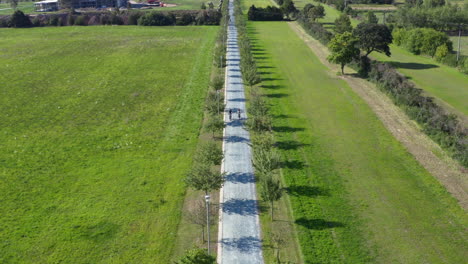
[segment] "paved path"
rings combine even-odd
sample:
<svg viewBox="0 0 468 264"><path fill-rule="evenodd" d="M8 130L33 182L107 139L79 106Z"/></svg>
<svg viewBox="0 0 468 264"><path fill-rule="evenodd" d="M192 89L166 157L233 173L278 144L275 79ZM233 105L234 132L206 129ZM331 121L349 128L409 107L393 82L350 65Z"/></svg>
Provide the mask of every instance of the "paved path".
<svg viewBox="0 0 468 264"><path fill-rule="evenodd" d="M251 150L249 145L250 141L249 133L243 126L246 117L245 98L244 89L239 65L240 57L237 41L237 32L234 21L233 8L233 0L229 1L229 12L231 19L228 29L226 83L226 111L225 115L226 127L224 131L224 150L225 158L223 164L223 168L226 173L226 181L221 191L220 203L222 203L220 215L218 259L218 263L227 264L251 264L263 263L262 251L260 237L260 229L254 176L253 171ZM241 119L238 118L238 113L233 111L231 121L229 117L228 109L241 109Z"/></svg>

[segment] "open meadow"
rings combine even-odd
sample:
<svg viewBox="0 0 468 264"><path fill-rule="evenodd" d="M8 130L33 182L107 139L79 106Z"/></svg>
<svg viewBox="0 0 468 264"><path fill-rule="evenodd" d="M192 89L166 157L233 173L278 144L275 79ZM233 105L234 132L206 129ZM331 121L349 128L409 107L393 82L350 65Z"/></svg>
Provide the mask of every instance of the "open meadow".
<svg viewBox="0 0 468 264"><path fill-rule="evenodd" d="M305 263L460 263L467 259L466 230L467 220L466 215L457 202L434 177L427 172L388 131L366 103L343 81L322 64L310 49L291 29L286 22L249 22L249 33L254 44L253 51L261 73L264 96L270 106L277 145L284 159L282 173L291 204L294 222ZM266 234L273 225L277 226L288 220L287 215L263 228Z"/></svg>
<svg viewBox="0 0 468 264"><path fill-rule="evenodd" d="M218 27L132 27L95 26L21 29L0 29L0 134L0 263L170 263L186 188L183 179L190 167L202 122L204 101L211 73L212 51Z"/></svg>

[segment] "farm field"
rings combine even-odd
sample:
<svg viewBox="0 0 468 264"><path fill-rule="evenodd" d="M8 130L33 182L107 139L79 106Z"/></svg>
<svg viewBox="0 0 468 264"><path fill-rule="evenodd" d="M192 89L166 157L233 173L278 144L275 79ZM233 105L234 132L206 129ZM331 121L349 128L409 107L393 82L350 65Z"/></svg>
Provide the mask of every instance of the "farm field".
<svg viewBox="0 0 468 264"><path fill-rule="evenodd" d="M291 202L294 218L305 263L421 263L458 263L467 258L467 247L465 242L467 218L464 212L433 176L426 172L419 164L387 130L363 100L342 80L328 70L285 22L250 22L249 26L258 65L264 80L261 84L273 116L273 129L286 167L282 171Z"/></svg>
<svg viewBox="0 0 468 264"><path fill-rule="evenodd" d="M156 263L170 263L186 188L182 180L191 165L193 152L197 143L203 115L203 106L211 71L212 51L218 27L94 27L35 28L20 30L0 29L0 54L2 62L0 66L0 202L0 263Z"/></svg>

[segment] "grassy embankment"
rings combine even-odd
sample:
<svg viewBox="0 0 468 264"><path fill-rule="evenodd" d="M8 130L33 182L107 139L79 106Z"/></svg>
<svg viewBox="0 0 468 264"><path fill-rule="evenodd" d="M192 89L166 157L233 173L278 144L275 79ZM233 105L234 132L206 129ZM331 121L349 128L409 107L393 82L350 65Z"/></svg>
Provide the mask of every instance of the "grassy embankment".
<svg viewBox="0 0 468 264"><path fill-rule="evenodd" d="M38 28L22 30L1 29L0 97L0 201L0 263L43 263L47 262L86 263L155 263L168 263L174 246L185 190L182 179L190 167L202 120L204 100L211 70L213 44L218 27L68 27L64 28Z"/></svg>
<svg viewBox="0 0 468 264"><path fill-rule="evenodd" d="M466 215L456 202L434 178L422 168L419 164L385 128L365 102L344 82L323 66L307 46L295 34L285 22L254 22L249 24L263 80L262 87L274 117L274 129L278 147L285 159L285 168L281 169L285 184L288 189L293 211L295 224L306 263L363 263L367 262L390 263L459 263L468 257L465 237ZM270 225L279 225L284 219L280 219ZM264 233L268 232L269 225L263 225Z"/></svg>

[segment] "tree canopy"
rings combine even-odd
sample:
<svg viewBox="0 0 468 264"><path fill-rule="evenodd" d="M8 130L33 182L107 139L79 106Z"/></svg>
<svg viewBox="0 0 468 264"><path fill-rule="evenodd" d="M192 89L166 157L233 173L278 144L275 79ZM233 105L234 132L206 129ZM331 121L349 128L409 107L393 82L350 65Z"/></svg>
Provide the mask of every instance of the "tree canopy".
<svg viewBox="0 0 468 264"><path fill-rule="evenodd" d="M330 49L331 53L327 58L329 62L340 64L341 68L341 71L344 75L344 66L349 63L355 58L359 57L359 50L356 46L358 41L356 37L350 32L345 32L341 34L336 34L334 38L330 42L328 45Z"/></svg>
<svg viewBox="0 0 468 264"><path fill-rule="evenodd" d="M391 54L389 44L391 44L393 39L390 31L386 25L365 23L361 23L353 30L353 34L358 40L358 47L364 51L366 58L371 52L375 51L383 53L388 56L392 55Z"/></svg>
<svg viewBox="0 0 468 264"><path fill-rule="evenodd" d="M352 32L352 27L350 19L347 14L341 14L335 21L335 26L334 30L337 34L341 34L345 32Z"/></svg>

